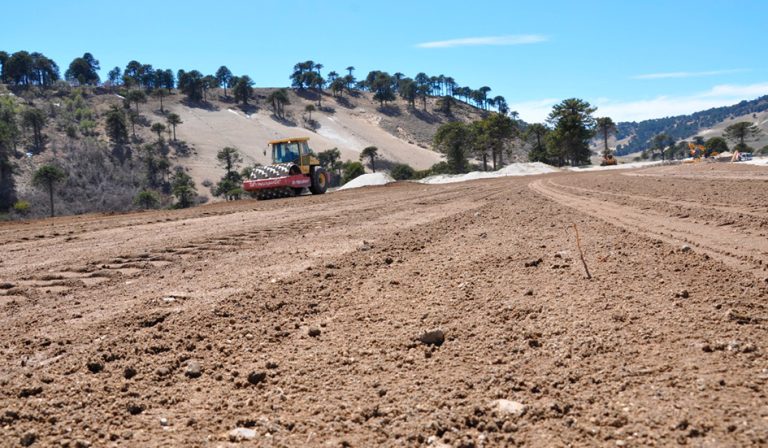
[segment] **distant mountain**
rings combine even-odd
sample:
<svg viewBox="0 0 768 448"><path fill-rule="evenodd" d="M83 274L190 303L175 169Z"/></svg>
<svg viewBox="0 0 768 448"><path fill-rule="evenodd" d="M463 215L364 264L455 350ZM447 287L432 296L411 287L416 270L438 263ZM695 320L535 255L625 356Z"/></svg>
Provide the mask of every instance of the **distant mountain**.
<svg viewBox="0 0 768 448"><path fill-rule="evenodd" d="M665 133L677 140L685 139L700 133L704 130L714 127L726 120L732 118L755 114L768 110L768 95L749 101L743 101L735 105L715 108L686 115L647 120L636 122L621 122L617 124L617 140L627 142L617 146L616 154L621 156L647 149L650 140L657 134Z"/></svg>

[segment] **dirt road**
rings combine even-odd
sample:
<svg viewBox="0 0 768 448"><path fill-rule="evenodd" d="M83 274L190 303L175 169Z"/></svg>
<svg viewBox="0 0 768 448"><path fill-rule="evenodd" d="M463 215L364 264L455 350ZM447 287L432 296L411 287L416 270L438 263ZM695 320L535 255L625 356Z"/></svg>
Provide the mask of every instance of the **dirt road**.
<svg viewBox="0 0 768 448"><path fill-rule="evenodd" d="M0 446L486 446L647 445L739 446L768 444L767 350L768 170L758 167L700 164L632 171L562 174L439 185L405 184L272 201L223 203L187 210L73 218L0 225ZM586 279L571 225L577 225L592 279Z"/></svg>

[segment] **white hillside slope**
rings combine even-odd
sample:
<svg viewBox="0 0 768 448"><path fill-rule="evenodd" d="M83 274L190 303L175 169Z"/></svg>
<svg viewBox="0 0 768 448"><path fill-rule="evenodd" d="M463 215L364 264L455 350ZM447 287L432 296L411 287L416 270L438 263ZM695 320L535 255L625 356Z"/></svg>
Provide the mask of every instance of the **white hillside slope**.
<svg viewBox="0 0 768 448"><path fill-rule="evenodd" d="M395 162L407 163L416 169L425 169L442 160L439 154L399 139L379 127L373 114L369 114L362 108L349 109L338 108L334 114L315 112L312 116L320 125L316 132L297 126L288 126L272 118L270 110L263 108L250 116L235 108L215 110L188 107L181 104L174 104L168 108L179 115L184 123L177 128L178 138L194 144L197 154L183 161L196 183L201 194L208 194L200 185L203 180L218 181L224 173L217 163L216 153L225 146L232 146L239 149L243 157L243 165L251 165L255 163L270 164L270 154L265 154L267 141L281 138L303 136L310 137L310 145L316 153L335 147L340 150L343 160L358 160L360 151L367 146L377 146L381 158Z"/></svg>

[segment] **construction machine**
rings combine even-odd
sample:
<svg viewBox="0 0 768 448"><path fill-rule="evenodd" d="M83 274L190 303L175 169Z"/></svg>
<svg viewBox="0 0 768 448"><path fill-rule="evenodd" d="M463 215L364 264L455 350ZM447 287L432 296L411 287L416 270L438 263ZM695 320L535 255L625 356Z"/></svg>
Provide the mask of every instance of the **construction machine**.
<svg viewBox="0 0 768 448"><path fill-rule="evenodd" d="M708 157L714 157L718 156L718 152L713 152L707 155L707 150L704 145L696 144L689 142L688 144L690 156L692 157L694 161L704 160Z"/></svg>
<svg viewBox="0 0 768 448"><path fill-rule="evenodd" d="M610 166L617 165L617 160L614 156L613 154L607 153L603 154L603 158L600 164L600 166Z"/></svg>
<svg viewBox="0 0 768 448"><path fill-rule="evenodd" d="M254 167L250 179L243 181L243 190L253 193L258 199L269 199L294 196L301 194L304 188L308 188L312 194L325 194L330 180L329 175L309 147L307 136L269 141L268 146L271 153L272 165Z"/></svg>

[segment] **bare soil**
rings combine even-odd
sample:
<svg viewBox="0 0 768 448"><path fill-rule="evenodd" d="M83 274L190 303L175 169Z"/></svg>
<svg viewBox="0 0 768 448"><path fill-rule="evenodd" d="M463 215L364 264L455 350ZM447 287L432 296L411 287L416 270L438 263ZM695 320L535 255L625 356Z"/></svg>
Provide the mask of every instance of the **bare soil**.
<svg viewBox="0 0 768 448"><path fill-rule="evenodd" d="M106 216L94 215L0 225L0 446L456 446L747 446L768 444L766 264L768 260L768 170L760 167L700 164L622 172L571 173L437 185L401 184L281 200L219 203L192 209ZM577 227L591 279L585 277L573 226Z"/></svg>

